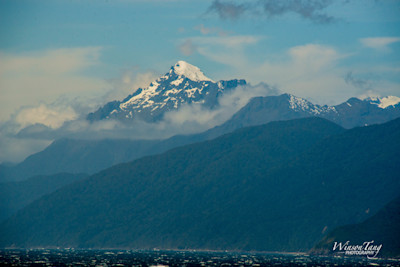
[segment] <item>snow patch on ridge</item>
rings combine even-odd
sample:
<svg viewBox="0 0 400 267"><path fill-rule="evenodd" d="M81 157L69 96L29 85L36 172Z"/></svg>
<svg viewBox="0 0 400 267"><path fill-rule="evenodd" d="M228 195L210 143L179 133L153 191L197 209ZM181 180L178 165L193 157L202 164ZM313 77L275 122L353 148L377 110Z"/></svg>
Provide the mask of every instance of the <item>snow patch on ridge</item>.
<svg viewBox="0 0 400 267"><path fill-rule="evenodd" d="M373 96L362 96L357 98L363 101L366 101L379 107L383 109L393 106L393 107L400 103L400 97L394 96L387 96L383 97Z"/></svg>
<svg viewBox="0 0 400 267"><path fill-rule="evenodd" d="M376 97L370 97L363 100L368 101L371 103L374 104L383 109L387 108L391 106L394 106L400 103L400 97L392 96L387 96L385 97L380 97L382 98Z"/></svg>
<svg viewBox="0 0 400 267"><path fill-rule="evenodd" d="M289 104L291 109L300 109L304 111L309 109L311 103L304 99L299 97L297 97L293 95L289 95L290 97Z"/></svg>
<svg viewBox="0 0 400 267"><path fill-rule="evenodd" d="M314 115L318 115L324 113L326 113L330 111L337 112L335 108L335 107L315 105L303 98L294 96L294 95L289 94L289 104L291 109L296 110L300 110L312 113Z"/></svg>
<svg viewBox="0 0 400 267"><path fill-rule="evenodd" d="M181 78L176 80L175 80L170 83L171 84L177 86L183 82L183 78Z"/></svg>

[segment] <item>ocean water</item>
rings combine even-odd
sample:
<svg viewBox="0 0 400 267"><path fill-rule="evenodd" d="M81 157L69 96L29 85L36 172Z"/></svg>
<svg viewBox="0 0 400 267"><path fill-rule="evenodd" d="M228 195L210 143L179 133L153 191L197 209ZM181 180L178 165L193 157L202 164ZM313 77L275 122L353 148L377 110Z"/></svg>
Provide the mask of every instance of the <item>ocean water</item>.
<svg viewBox="0 0 400 267"><path fill-rule="evenodd" d="M163 251L153 250L149 251L139 250L86 250L64 249L30 249L26 250L16 249L4 249L0 251L0 266L400 266L400 261L392 259L377 259L369 260L365 257L338 257L312 256L301 254L254 253L198 251Z"/></svg>

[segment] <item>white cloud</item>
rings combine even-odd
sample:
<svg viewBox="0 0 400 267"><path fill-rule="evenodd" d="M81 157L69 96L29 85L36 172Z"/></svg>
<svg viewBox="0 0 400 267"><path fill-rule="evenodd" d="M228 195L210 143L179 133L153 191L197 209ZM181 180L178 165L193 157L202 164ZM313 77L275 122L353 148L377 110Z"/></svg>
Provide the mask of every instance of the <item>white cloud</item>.
<svg viewBox="0 0 400 267"><path fill-rule="evenodd" d="M42 124L48 127L55 129L61 127L64 122L67 121L76 119L79 115L70 107L59 107L61 106L50 107L44 104L40 104L40 105L36 107L32 107L24 108L18 112L15 118L15 122L19 124L23 128L35 124Z"/></svg>
<svg viewBox="0 0 400 267"><path fill-rule="evenodd" d="M0 121L7 120L13 112L17 110L22 106L33 106L37 105L41 102L49 103L55 101L61 94L70 97L82 97L103 94L107 84L103 79L95 78L84 75L81 73L92 67L100 65L99 58L101 48L97 47L80 48L59 49L36 52L15 54L4 53L0 53Z"/></svg>
<svg viewBox="0 0 400 267"><path fill-rule="evenodd" d="M141 139L164 138L178 134L188 134L203 131L220 124L227 120L237 111L248 102L251 97L260 96L275 95L279 93L276 89L265 84L260 84L256 86L247 85L245 86L240 86L229 92L226 92L219 100L220 105L216 108L211 110L203 107L199 104L188 104L183 106L178 110L165 113L165 119L156 123L148 123L140 121L132 121L127 124L114 120L107 120L90 123L83 118L72 121L67 121L61 128L32 127L19 132L19 136L25 138L33 138L54 139L62 137L91 138L120 138Z"/></svg>
<svg viewBox="0 0 400 267"><path fill-rule="evenodd" d="M336 104L345 100L354 95L355 89L343 81L343 74L344 70L339 65L340 60L347 57L332 47L315 44L308 44L294 47L287 50L286 57L279 61L271 61L267 60L262 64L254 69L255 74L249 74L253 79L262 78L270 83L279 85L279 88L283 91L307 98L320 104Z"/></svg>
<svg viewBox="0 0 400 267"><path fill-rule="evenodd" d="M298 46L290 48L288 52L291 58L292 62L297 65L296 69L301 70L301 73L315 72L330 66L337 60L341 58L339 54L335 49L331 47L314 44L308 44L306 45Z"/></svg>
<svg viewBox="0 0 400 267"><path fill-rule="evenodd" d="M261 54L257 61L252 60L248 57L249 49L251 45L261 41L264 37L254 36L234 36L231 38L222 38L216 37L210 38L204 37L192 38L198 48L199 53L213 61L224 64L229 67L229 74L224 75L231 77L242 77L252 83L266 82L276 86L282 91L305 97L320 104L336 104L358 93L357 89L346 83L343 78L347 70L339 66L340 61L349 56L339 52L333 47L317 44L308 44L292 47L286 50L285 54L277 54L271 55Z"/></svg>
<svg viewBox="0 0 400 267"><path fill-rule="evenodd" d="M395 83L390 83L379 78L371 80L369 88L363 88L345 79L347 74L369 66L351 66L344 63L352 56L351 52L343 53L333 46L311 43L287 48L283 53L265 53L259 52L257 58L254 57L253 45L265 45L267 51L269 45L265 36L242 35L234 35L230 36L199 36L190 38L196 47L197 53L214 62L226 65L227 69L222 67L220 72L213 74L220 77L229 78L244 78L249 82L255 84L263 82L277 86L283 92L291 93L306 98L319 104L338 104L353 96L362 94L366 90L378 91L383 95L389 93L397 95L399 86ZM391 38L364 38L364 42L372 47L386 47L392 43L400 41L400 38L395 37ZM396 72L399 68L387 66L374 66L368 69L373 68L373 72Z"/></svg>
<svg viewBox="0 0 400 267"><path fill-rule="evenodd" d="M243 35L236 35L234 36L199 36L190 38L183 40L178 47L181 53L187 56L196 53L196 52L213 60L217 62L232 65L240 64L243 49L249 45L257 44L263 37L259 36Z"/></svg>
<svg viewBox="0 0 400 267"><path fill-rule="evenodd" d="M276 95L280 92L275 88L262 83L255 86L248 85L244 86L240 86L229 92L225 92L219 100L219 106L216 108L211 110L203 107L197 104L185 105L178 110L169 112L165 114L165 118L161 123L166 131L166 135L161 137L166 137L167 135L186 134L201 132L221 124L230 118L234 113L247 104L252 97L261 96Z"/></svg>
<svg viewBox="0 0 400 267"><path fill-rule="evenodd" d="M16 73L14 72L23 73L30 72L36 74L49 74L56 75L73 72L83 69L93 65L99 64L98 60L99 58L101 47L90 47L88 48L56 49L19 55L13 55L2 53L0 55L2 59L2 63L0 66L0 73Z"/></svg>
<svg viewBox="0 0 400 267"><path fill-rule="evenodd" d="M0 145L8 143L13 145L4 145L0 151L0 160L11 161L18 161L23 160L26 156L44 149L52 140L60 138L94 139L113 138L146 139L155 139L166 138L178 134L190 134L204 131L210 128L223 123L248 102L250 98L257 96L275 95L279 93L276 89L265 84L260 84L256 86L241 86L235 89L230 92L226 92L219 100L220 106L212 110L207 109L198 104L186 105L182 106L178 111L172 111L165 114L165 119L156 123L148 123L141 121L134 121L127 124L114 120L107 120L90 123L83 118L66 122L58 129L59 121L55 119L55 114L57 110L51 110L52 106L47 106L43 105L35 108L23 109L14 116L15 120L7 122L9 125L3 125L0 129ZM46 123L49 127L28 124L29 114L34 111L32 115L38 123ZM15 125L17 121L31 125L19 131L21 125ZM43 118L39 122L38 118ZM64 118L68 117L63 114Z"/></svg>
<svg viewBox="0 0 400 267"><path fill-rule="evenodd" d="M364 38L360 39L360 41L364 46L375 49L380 50L387 50L389 45L395 43L400 42L400 37L372 37L368 38Z"/></svg>
<svg viewBox="0 0 400 267"><path fill-rule="evenodd" d="M260 36L244 35L234 35L232 36L199 36L191 38L192 43L196 48L196 52L215 62L221 63L227 65L230 69L235 68L240 68L241 65L248 60L245 53L245 49L252 45L259 43L264 37ZM234 77L235 73L230 73L230 75L225 75L228 77ZM243 76L241 74L235 78Z"/></svg>
<svg viewBox="0 0 400 267"><path fill-rule="evenodd" d="M108 131L125 128L109 122L90 125L83 119L90 112L109 101L124 98L140 87L147 87L150 82L157 78L153 71L141 72L138 66L122 71L121 76L115 79L109 80L87 76L86 71L102 65L99 59L102 48L96 47L84 48L59 49L36 52L15 54L0 53L0 144L2 148L0 152L0 161L19 161L32 153L37 152L56 138L78 136L85 137L100 136L97 131L104 132L104 136L113 136Z"/></svg>

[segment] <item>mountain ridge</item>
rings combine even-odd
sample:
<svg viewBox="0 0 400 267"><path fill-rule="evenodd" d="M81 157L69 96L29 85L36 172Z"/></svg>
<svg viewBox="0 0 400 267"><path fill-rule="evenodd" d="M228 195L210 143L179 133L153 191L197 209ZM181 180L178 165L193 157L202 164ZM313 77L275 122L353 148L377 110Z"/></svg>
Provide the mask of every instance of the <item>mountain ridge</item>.
<svg viewBox="0 0 400 267"><path fill-rule="evenodd" d="M253 98L242 108L234 114L231 118L220 125L200 133L188 135L178 135L162 140L130 140L124 139L84 140L62 139L54 142L44 150L30 156L25 160L14 167L3 167L0 176L4 180L27 179L29 174L36 175L48 175L60 172L87 173L92 174L114 164L124 162L145 156L164 152L174 147L211 139L243 127L259 125L273 121L294 119L317 116L330 120L346 128L382 123L400 117L400 104L381 108L367 100L352 98L345 102L335 106L323 106L315 105L305 99L288 94L283 94L277 96L257 97ZM43 167L38 168L34 166L44 166L43 162L48 163Z"/></svg>
<svg viewBox="0 0 400 267"><path fill-rule="evenodd" d="M145 157L129 163L119 164L38 200L1 225L3 239L2 246L51 246L93 248L109 247L130 248L227 249L274 251L308 251L322 236L325 228L330 229L340 225L360 222L368 217L367 209L374 213L397 195L400 185L397 174L400 170L399 153L400 119L383 124L346 130L322 118L302 119L269 123L265 125L243 128L215 139L173 149L158 155Z"/></svg>
<svg viewBox="0 0 400 267"><path fill-rule="evenodd" d="M116 100L107 103L94 112L88 114L86 118L91 122L106 119L115 119L126 122L135 119L143 120L147 122L155 122L161 120L166 112L179 109L182 104L199 104L211 110L218 105L218 99L225 91L229 91L241 86L247 86L247 81L235 79L227 81L222 81L215 82L206 76L199 68L184 61L178 61L165 75L160 77L154 81L146 88L139 88L133 93L129 95L121 101ZM378 113L392 109L400 110L400 98L395 96L351 98L345 102L334 106L322 105L314 104L303 98L288 94L284 94L289 98L290 108L298 113L309 116L313 115L327 118L348 128L364 125L360 122L342 120L343 114L347 112L354 105L363 110L357 115L362 117L364 113L372 112ZM367 121L364 124L372 124L379 120ZM400 116L400 112L396 112L396 116ZM391 116L387 121L396 117Z"/></svg>

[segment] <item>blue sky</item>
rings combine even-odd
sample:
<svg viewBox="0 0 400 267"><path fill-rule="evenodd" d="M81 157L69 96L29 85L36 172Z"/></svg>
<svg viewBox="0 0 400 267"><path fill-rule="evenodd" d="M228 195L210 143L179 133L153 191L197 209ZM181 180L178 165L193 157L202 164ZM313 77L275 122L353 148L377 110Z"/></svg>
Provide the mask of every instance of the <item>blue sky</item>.
<svg viewBox="0 0 400 267"><path fill-rule="evenodd" d="M56 1L3 0L0 4L0 92L0 121L3 132L10 133L34 123L42 123L53 128L59 127L64 121L76 118L111 100L123 98L138 87L145 86L155 78L167 72L176 61L184 60L201 68L205 74L214 80L237 78L243 78L254 85L263 82L276 87L281 92L288 92L320 104L338 104L353 96L371 96L400 95L400 0L286 0L282 1L262 0L247 1L237 0L63 0Z"/></svg>

